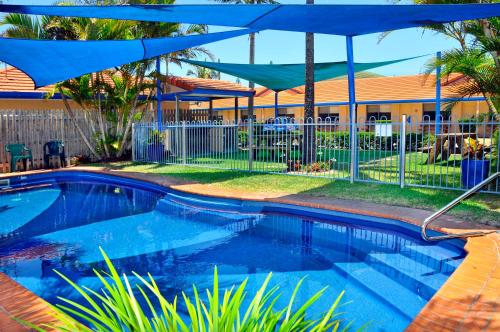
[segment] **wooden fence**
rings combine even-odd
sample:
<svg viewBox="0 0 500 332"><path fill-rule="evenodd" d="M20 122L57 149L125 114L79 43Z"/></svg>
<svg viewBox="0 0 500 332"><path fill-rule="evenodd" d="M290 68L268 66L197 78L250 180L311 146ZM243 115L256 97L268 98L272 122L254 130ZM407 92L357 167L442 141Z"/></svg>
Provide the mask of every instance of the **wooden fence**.
<svg viewBox="0 0 500 332"><path fill-rule="evenodd" d="M66 112L62 110L0 110L0 173L10 172L9 157L5 150L5 144L23 143L32 150L33 156L34 168L43 168L43 145L50 140L60 140L64 142L68 165L70 157L81 155L90 156L90 152L77 132L74 124L71 120ZM76 119L87 134L91 132L88 123L87 114L83 112L75 112Z"/></svg>
<svg viewBox="0 0 500 332"><path fill-rule="evenodd" d="M10 172L9 155L5 151L5 144L23 144L32 150L33 155L34 169L44 168L43 153L43 147L46 142L53 140L60 140L64 142L68 165L70 162L70 158L76 156L91 156L91 153L81 138L68 114L63 110L0 110L0 173ZM206 109L179 109L179 116L181 121L207 121L209 111ZM76 120L84 131L87 137L92 137L89 116L86 112L75 110ZM175 109L163 109L163 122L175 121ZM152 109L143 114L142 121L151 122L156 121L156 111ZM17 169L22 169L20 162ZM104 127L108 128L107 123Z"/></svg>
<svg viewBox="0 0 500 332"><path fill-rule="evenodd" d="M207 121L209 112L208 109L179 109L179 121ZM175 109L162 109L162 118L163 122L172 122L176 121L175 116ZM155 117L154 121L157 121Z"/></svg>

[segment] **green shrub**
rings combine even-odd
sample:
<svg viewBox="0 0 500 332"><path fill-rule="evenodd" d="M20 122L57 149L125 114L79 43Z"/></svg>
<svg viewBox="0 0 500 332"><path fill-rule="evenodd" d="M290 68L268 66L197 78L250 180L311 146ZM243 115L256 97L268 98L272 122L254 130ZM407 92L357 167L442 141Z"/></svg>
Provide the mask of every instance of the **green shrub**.
<svg viewBox="0 0 500 332"><path fill-rule="evenodd" d="M358 144L361 150L384 150L382 151L394 150L399 144L399 133L395 132L389 137L376 137L374 132L358 132ZM350 133L347 131L339 131L337 132L317 132L317 145L330 149L350 149ZM416 151L421 148L434 143L436 137L432 134L408 133L406 135L406 151Z"/></svg>
<svg viewBox="0 0 500 332"><path fill-rule="evenodd" d="M358 132L358 144L361 150L379 150L388 151L393 150L399 146L399 132L395 132L389 137L376 137L374 132ZM316 146L328 149L342 149L346 150L350 149L350 135L349 131L334 131L330 132L324 131L316 131ZM435 135L428 133L423 134L419 133L406 133L406 151L417 151L423 147L429 146L435 142ZM302 135L300 132L289 132L287 133L281 133L277 134L267 133L263 136L255 136L254 141L255 145L269 146L278 141L300 139ZM238 131L240 146L248 147L248 131Z"/></svg>
<svg viewBox="0 0 500 332"><path fill-rule="evenodd" d="M202 295L193 285L193 297L189 297L185 292L181 294L188 313L188 319L179 314L177 297L170 301L165 298L150 274L147 279L133 272L134 276L141 281L134 288L125 274L120 275L102 249L101 249L108 271L93 271L103 286L100 292L79 286L64 275L56 271L58 275L70 284L88 302L85 306L68 299L59 298L64 304L57 305L56 311L60 324L36 326L27 322L20 322L38 331L52 330L63 331L130 331L161 332L180 331L184 332L227 331L311 331L315 332L328 331L346 331L351 324L340 320L336 311L343 296L343 292L333 301L329 309L316 319L309 318L308 310L324 294L326 287L319 291L298 307L294 301L304 279L297 284L285 308L277 309L276 302L280 296L278 286L269 287L271 272L267 277L258 291L252 295L250 303L247 308L243 308L243 301L250 295L246 293L247 278L239 285L224 290L220 297L217 268L214 269L213 290L206 290L206 300L202 299ZM147 305L142 306L138 299L142 298ZM83 324L76 322L70 315L79 319Z"/></svg>
<svg viewBox="0 0 500 332"><path fill-rule="evenodd" d="M492 148L491 155L492 163L491 167L493 171L498 170L498 165L500 157L499 150L498 152L500 145L499 138L499 134L500 130L496 129L493 134L492 137Z"/></svg>
<svg viewBox="0 0 500 332"><path fill-rule="evenodd" d="M162 143L165 138L165 133L159 130L155 129L149 131L148 139L148 143L151 144L155 144Z"/></svg>

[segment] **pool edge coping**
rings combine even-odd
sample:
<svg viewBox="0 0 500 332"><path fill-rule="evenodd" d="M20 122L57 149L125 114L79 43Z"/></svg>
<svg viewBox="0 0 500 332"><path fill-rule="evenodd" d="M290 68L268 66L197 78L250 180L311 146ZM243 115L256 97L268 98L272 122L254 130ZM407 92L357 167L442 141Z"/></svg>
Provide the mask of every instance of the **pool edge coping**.
<svg viewBox="0 0 500 332"><path fill-rule="evenodd" d="M467 239L465 247L467 255L460 265L445 283L429 301L406 329L406 331L489 331L500 330L500 314L496 313L500 296L500 236L497 232L486 236ZM73 171L79 171L127 178L144 181L181 192L217 198L226 198L239 200L288 204L305 207L354 214L361 214L372 217L397 220L418 226L421 224L418 220L385 212L355 209L333 204L321 204L277 197L260 197L250 198L243 195L236 197L234 192L229 194L213 190L209 193L194 186L162 183L154 180L158 175L152 176L146 173L116 172L110 170L90 167L74 167L72 168L53 170L58 172ZM46 319L53 324L54 318L49 304L5 275L0 272L0 279L4 276L36 298L30 298L38 307L42 301L47 308ZM9 300L1 296L4 292L0 288L0 324L2 324L2 315L11 315L19 309L15 307L10 309ZM465 229L458 229L446 226L435 226L431 229L445 233L463 232ZM19 175L52 172L52 170L43 170L0 175L0 178ZM34 319L43 321L40 310L37 310ZM26 331L19 326L19 331ZM30 315L29 311L22 314Z"/></svg>

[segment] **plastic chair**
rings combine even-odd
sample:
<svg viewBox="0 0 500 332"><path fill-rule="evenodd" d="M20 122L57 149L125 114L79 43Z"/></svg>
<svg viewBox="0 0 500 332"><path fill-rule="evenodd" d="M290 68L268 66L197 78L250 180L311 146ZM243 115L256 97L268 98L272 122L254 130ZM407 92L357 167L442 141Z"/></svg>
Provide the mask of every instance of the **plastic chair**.
<svg viewBox="0 0 500 332"><path fill-rule="evenodd" d="M49 165L50 157L58 157L60 162L61 167L65 167L66 165L66 158L64 144L62 141L54 140L48 142L44 144L43 148L44 156L44 167L49 169Z"/></svg>
<svg viewBox="0 0 500 332"><path fill-rule="evenodd" d="M24 165L24 169L27 170L27 163L29 159L31 165L31 169L33 169L33 163L32 150L28 148L23 144L6 144L5 147L5 151L10 154L11 158L10 163L10 168L11 172L17 171L17 162L22 161Z"/></svg>

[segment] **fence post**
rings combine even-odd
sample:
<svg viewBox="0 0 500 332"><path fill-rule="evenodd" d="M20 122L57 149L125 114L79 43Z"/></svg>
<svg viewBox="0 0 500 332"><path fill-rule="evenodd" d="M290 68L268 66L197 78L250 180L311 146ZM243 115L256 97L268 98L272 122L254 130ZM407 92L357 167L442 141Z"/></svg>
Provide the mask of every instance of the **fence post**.
<svg viewBox="0 0 500 332"><path fill-rule="evenodd" d="M136 131L136 127L135 129L136 124L134 123L132 123L132 134L131 132L132 140L132 161L135 162L136 160L136 136L135 138Z"/></svg>
<svg viewBox="0 0 500 332"><path fill-rule="evenodd" d="M358 150L357 137L357 123L356 119L357 115L356 109L353 105L350 115L351 113L350 128L350 142L351 148L350 159L350 183L354 183L354 181L358 172L357 154Z"/></svg>
<svg viewBox="0 0 500 332"><path fill-rule="evenodd" d="M186 121L182 121L182 155L183 165L186 165L187 163L187 136Z"/></svg>
<svg viewBox="0 0 500 332"><path fill-rule="evenodd" d="M249 117L248 128L248 170L251 171L253 170L253 119Z"/></svg>
<svg viewBox="0 0 500 332"><path fill-rule="evenodd" d="M402 115L402 117L400 127L400 166L399 164L400 172L399 177L400 187L403 188L405 187L405 175L406 153L406 115Z"/></svg>

